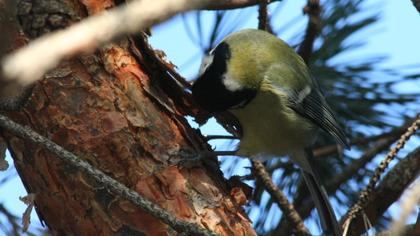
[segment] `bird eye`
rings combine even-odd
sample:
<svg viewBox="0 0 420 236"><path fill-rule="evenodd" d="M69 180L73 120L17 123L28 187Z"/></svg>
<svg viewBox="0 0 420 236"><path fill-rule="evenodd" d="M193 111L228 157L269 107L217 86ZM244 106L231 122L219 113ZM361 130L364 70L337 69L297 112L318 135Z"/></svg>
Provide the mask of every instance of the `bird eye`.
<svg viewBox="0 0 420 236"><path fill-rule="evenodd" d="M199 72L199 76L201 76L207 69L212 63L213 61L214 56L212 53L209 55L204 56L204 57L201 64Z"/></svg>

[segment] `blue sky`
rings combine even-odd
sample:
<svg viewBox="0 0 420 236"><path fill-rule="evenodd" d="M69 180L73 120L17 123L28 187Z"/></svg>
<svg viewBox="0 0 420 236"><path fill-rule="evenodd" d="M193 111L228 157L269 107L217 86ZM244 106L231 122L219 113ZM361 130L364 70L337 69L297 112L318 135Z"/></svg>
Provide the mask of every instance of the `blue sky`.
<svg viewBox="0 0 420 236"><path fill-rule="evenodd" d="M387 55L390 58L382 64L385 67L404 67L415 66L420 67L420 60L418 56L420 52L418 45L420 38L420 33L409 26L420 25L420 19L419 14L412 5L410 1L385 1L369 0L364 3L365 8L369 9L364 14L380 13L381 19L378 23L354 37L354 41L363 40L368 44L360 49L346 55L346 57L363 58L367 56ZM191 40L188 37L181 21L182 16L178 16L170 21L157 26L152 31L153 35L150 40L153 46L164 51L172 62L178 66L182 74L188 78L193 78L198 70L201 60L198 56L195 60L191 60L191 56L199 54L198 48L191 44ZM287 22L297 16L302 15L302 7L307 2L303 0L289 0L278 4L284 4L279 14L272 21L275 26L275 22ZM301 20L291 29L282 33L280 37L287 41L303 28L306 23L306 19L301 17ZM258 25L256 20L257 14L255 10L253 15L241 25L241 28L254 28ZM272 8L275 8L275 4L272 4ZM189 66L185 66L189 60Z"/></svg>
<svg viewBox="0 0 420 236"><path fill-rule="evenodd" d="M420 65L420 32L416 28L420 23L420 16L413 6L410 0L387 1L367 0L363 6L369 10L365 13L380 13L381 18L378 23L350 39L355 41L362 40L366 42L365 46L345 55L343 60L363 58L370 56L384 55L390 57L380 65L384 68L391 68L402 69L406 72L419 71ZM178 66L182 75L190 79L194 78L201 62L201 56L199 48L192 44L190 39L187 35L180 16L173 19L152 29L153 35L149 42L156 48L162 50L167 54L168 59ZM16 174L13 179L2 185L0 189L0 202L19 217L25 211L25 205L19 200L19 196L25 196L26 192ZM282 8L278 17L273 19L273 22L286 22L302 14L302 8L305 4L306 0L284 0ZM304 27L306 23L306 18L302 18L293 29L283 32L280 36L287 41ZM395 88L400 92L420 92L420 83L406 82ZM247 28L255 28L257 24L257 15L256 10L249 9L253 14L240 27ZM204 133L218 133L224 131L211 124L204 127ZM0 172L0 180L6 176L15 173L12 161L8 156L8 161L11 166L6 172ZM419 144L418 140L407 145L409 150ZM223 149L231 146L219 142L214 144ZM32 221L34 225L39 224L37 217L33 214ZM398 213L398 207L394 206L393 213ZM272 10L277 6L271 6ZM0 221L5 222L1 217Z"/></svg>

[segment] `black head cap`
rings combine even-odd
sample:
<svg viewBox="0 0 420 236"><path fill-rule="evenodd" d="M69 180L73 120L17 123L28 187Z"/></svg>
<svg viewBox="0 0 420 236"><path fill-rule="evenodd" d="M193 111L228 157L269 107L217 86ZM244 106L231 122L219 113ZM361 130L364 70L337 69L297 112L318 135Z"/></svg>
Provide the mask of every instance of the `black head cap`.
<svg viewBox="0 0 420 236"><path fill-rule="evenodd" d="M227 71L227 64L231 57L231 52L228 44L222 42L211 52L212 60L205 70L195 82L192 87L192 93L193 97L199 105L210 112L223 111L236 107L245 105L254 98L257 92L255 89L246 89L246 88L233 91L227 89L223 82L224 77Z"/></svg>

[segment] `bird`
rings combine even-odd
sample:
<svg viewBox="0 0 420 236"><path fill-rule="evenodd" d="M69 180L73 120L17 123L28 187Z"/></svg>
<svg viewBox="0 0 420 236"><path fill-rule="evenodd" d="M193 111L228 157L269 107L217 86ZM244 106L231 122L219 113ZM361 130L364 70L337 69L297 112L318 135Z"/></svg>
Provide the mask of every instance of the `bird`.
<svg viewBox="0 0 420 236"><path fill-rule="evenodd" d="M192 96L199 106L211 113L228 111L236 117L242 129L242 134L235 155L252 158L273 158L287 155L291 157L292 161L300 167L302 175L313 199L319 215L322 229L326 235L341 235L341 230L324 188L313 166L317 165L309 150L316 140L318 131L322 130L333 137L339 145L349 149L348 140L345 133L338 123L333 111L329 106L320 88L303 59L286 43L270 33L255 29L245 29L232 33L226 37L213 49L203 59L198 76L191 88Z"/></svg>

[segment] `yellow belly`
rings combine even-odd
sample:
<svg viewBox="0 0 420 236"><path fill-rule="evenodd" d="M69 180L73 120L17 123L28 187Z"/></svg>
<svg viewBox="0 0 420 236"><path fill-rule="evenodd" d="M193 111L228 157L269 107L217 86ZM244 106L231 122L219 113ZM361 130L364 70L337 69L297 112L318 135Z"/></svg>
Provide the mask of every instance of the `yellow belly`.
<svg viewBox="0 0 420 236"><path fill-rule="evenodd" d="M238 150L238 155L248 157L257 155L272 156L280 156L293 153L311 145L314 142L316 134L316 126L309 120L304 118L282 103L281 98L269 92L260 91L252 101L243 108L242 107L231 111L238 119L242 126L243 132L243 136L240 142Z"/></svg>

